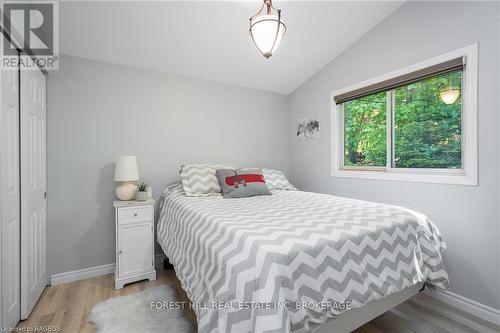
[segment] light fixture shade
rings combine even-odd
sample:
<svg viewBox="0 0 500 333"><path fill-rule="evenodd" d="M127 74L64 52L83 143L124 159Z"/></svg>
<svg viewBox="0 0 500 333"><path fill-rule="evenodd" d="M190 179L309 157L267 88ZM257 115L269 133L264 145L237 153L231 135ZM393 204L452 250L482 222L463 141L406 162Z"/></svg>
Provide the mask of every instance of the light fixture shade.
<svg viewBox="0 0 500 333"><path fill-rule="evenodd" d="M267 58L271 57L274 52L277 48L286 30L285 24L279 15L271 14L265 14L257 17L251 20L250 33L255 44L262 54Z"/></svg>
<svg viewBox="0 0 500 333"><path fill-rule="evenodd" d="M263 4L260 10L255 15L250 18L250 27L249 32L254 43L259 50L267 59L270 58L280 43L286 30L286 28L281 15L281 10L273 7L272 0L263 0Z"/></svg>
<svg viewBox="0 0 500 333"><path fill-rule="evenodd" d="M120 156L117 161L115 167L115 174L114 181L135 181L139 180L139 176L136 156Z"/></svg>
<svg viewBox="0 0 500 333"><path fill-rule="evenodd" d="M440 91L440 98L443 102L444 103L448 105L454 104L456 102L460 95L460 90L458 87L454 87L450 86Z"/></svg>

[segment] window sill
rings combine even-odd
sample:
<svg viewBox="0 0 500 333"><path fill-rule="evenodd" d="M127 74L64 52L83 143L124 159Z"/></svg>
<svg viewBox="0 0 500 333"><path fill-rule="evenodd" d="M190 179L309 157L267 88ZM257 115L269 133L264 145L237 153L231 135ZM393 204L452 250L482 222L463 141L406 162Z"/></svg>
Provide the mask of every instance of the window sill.
<svg viewBox="0 0 500 333"><path fill-rule="evenodd" d="M360 170L338 169L332 171L331 177L365 179L382 180L391 181L414 182L426 183L447 184L477 186L478 184L477 178L462 172L452 171L438 171L434 172L430 171L426 172L418 171L412 171L412 172L397 170L398 171L376 170Z"/></svg>

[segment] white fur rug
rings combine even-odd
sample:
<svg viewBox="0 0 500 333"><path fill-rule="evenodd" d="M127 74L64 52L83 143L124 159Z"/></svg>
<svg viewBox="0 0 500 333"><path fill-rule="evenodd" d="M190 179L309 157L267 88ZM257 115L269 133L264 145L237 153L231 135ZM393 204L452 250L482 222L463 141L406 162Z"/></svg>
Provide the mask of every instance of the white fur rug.
<svg viewBox="0 0 500 333"><path fill-rule="evenodd" d="M94 306L90 315L89 320L96 325L97 333L114 333L135 332L154 333L159 332L188 333L192 332L192 325L183 315L183 310L165 309L158 309L150 307L152 302L174 302L178 300L175 288L167 285L161 285L144 290L134 294L112 298Z"/></svg>

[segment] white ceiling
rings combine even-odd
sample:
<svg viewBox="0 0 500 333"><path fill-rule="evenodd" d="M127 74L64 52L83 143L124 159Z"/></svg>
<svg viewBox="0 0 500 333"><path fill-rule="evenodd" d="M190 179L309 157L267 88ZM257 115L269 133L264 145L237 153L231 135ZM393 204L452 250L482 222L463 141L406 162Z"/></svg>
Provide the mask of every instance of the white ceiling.
<svg viewBox="0 0 500 333"><path fill-rule="evenodd" d="M143 2L120 1L100 2L79 1L60 2L60 53L107 62L120 64L218 82L288 94L296 88L402 4L398 1L339 2L285 1L275 0L274 5L281 9L288 30L276 53L267 61L254 46L248 33L249 17L260 9L261 1L179 2L161 2L157 1Z"/></svg>

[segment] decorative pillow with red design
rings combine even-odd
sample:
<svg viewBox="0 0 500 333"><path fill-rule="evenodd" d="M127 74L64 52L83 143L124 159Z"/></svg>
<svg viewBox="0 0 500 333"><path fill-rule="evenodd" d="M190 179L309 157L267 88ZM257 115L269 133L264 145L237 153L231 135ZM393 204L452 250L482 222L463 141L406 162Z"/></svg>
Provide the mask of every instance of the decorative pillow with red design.
<svg viewBox="0 0 500 333"><path fill-rule="evenodd" d="M238 198L262 195L272 195L267 185L261 169L218 169L216 173L222 192L223 198Z"/></svg>

